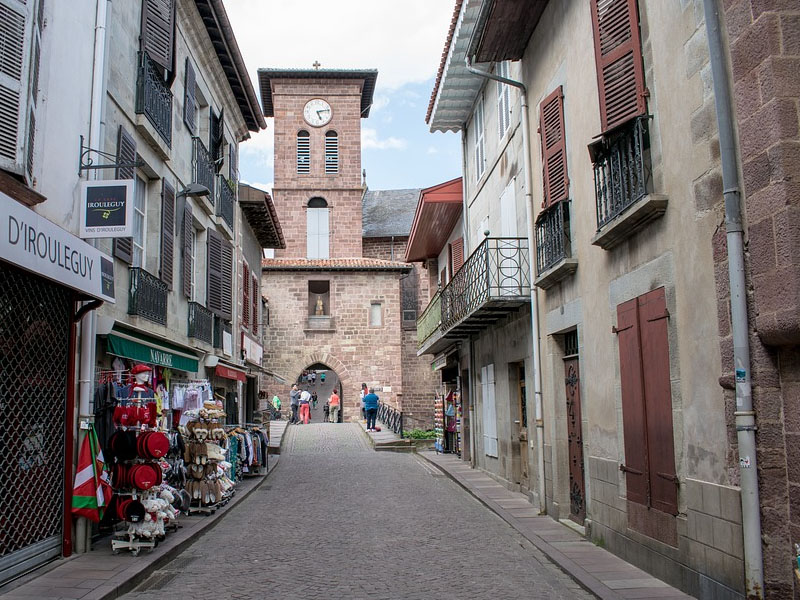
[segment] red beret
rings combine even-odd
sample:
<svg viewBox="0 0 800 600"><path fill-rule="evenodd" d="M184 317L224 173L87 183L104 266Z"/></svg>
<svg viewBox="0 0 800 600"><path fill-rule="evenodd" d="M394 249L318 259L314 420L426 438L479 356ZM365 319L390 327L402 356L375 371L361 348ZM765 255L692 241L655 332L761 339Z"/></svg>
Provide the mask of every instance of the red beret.
<svg viewBox="0 0 800 600"><path fill-rule="evenodd" d="M139 373L152 371L152 368L144 364L136 364L131 370L131 374L135 375Z"/></svg>

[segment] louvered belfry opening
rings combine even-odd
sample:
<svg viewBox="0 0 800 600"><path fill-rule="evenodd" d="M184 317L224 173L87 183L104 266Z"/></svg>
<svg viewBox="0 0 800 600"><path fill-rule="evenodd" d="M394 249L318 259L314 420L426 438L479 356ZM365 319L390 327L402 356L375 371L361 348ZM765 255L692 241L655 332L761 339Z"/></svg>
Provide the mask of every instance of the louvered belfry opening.
<svg viewBox="0 0 800 600"><path fill-rule="evenodd" d="M0 579L11 577L61 553L65 472L64 455L71 320L75 304L73 293L60 286L0 262L0 339L4 340L5 349L0 352L0 397L4 406L0 421L0 516L3 532L0 538Z"/></svg>
<svg viewBox="0 0 800 600"><path fill-rule="evenodd" d="M338 134L334 131L328 131L325 135L325 174L335 174L339 172L339 149Z"/></svg>
<svg viewBox="0 0 800 600"><path fill-rule="evenodd" d="M310 136L308 131L302 130L297 133L297 173L302 174L306 174L310 173Z"/></svg>

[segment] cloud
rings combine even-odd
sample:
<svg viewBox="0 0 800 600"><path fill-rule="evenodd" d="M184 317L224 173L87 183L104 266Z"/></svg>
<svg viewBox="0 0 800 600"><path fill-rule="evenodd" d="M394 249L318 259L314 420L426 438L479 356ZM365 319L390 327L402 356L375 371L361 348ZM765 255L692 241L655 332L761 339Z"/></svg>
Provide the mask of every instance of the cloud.
<svg viewBox="0 0 800 600"><path fill-rule="evenodd" d="M252 75L260 67L297 67L308 68L318 59L324 68L378 68L378 86L395 89L407 83L426 81L436 74L453 10L453 3L443 0L404 0L399 4L394 0L304 0L300 2L266 2L262 0L226 0L225 6L244 59Z"/></svg>
<svg viewBox="0 0 800 600"><path fill-rule="evenodd" d="M427 150L427 154L431 155L439 153L437 148L433 146L429 146Z"/></svg>
<svg viewBox="0 0 800 600"><path fill-rule="evenodd" d="M381 150L388 149L395 149L404 150L408 144L406 140L401 138L397 138L392 136L384 139L380 139L376 130L371 128L363 128L361 132L361 141L363 149L377 149Z"/></svg>
<svg viewBox="0 0 800 600"><path fill-rule="evenodd" d="M274 185L274 182L267 182L269 183L261 182L250 182L242 180L241 184L242 183L254 188L268 192L271 196Z"/></svg>

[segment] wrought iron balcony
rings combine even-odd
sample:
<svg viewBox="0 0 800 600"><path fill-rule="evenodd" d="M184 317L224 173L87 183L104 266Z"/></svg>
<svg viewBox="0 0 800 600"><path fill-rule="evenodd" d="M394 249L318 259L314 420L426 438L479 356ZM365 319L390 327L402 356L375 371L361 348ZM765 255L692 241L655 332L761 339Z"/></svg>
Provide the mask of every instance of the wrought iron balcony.
<svg viewBox="0 0 800 600"><path fill-rule="evenodd" d="M208 309L202 305L196 302L189 302L188 321L188 336L210 344L213 344L213 313Z"/></svg>
<svg viewBox="0 0 800 600"><path fill-rule="evenodd" d="M166 84L154 63L150 59L146 52L138 52L138 65L135 113L144 114L148 120L167 145L171 147L172 117L172 92Z"/></svg>
<svg viewBox="0 0 800 600"><path fill-rule="evenodd" d="M167 284L140 267L131 267L129 271L130 275L128 314L140 316L159 324L167 325L167 302L169 291Z"/></svg>
<svg viewBox="0 0 800 600"><path fill-rule="evenodd" d="M235 191L224 177L220 176L219 181L216 208L216 215L221 217L233 231L234 211Z"/></svg>
<svg viewBox="0 0 800 600"><path fill-rule="evenodd" d="M211 193L210 198L213 203L216 175L211 155L199 137L193 137L193 183L198 183L207 187Z"/></svg>
<svg viewBox="0 0 800 600"><path fill-rule="evenodd" d="M633 120L602 140L590 146L590 151L594 164L594 176L598 230L617 217L637 201L647 195L651 184L651 169L649 153L649 141L647 129L648 116L642 116Z"/></svg>
<svg viewBox="0 0 800 600"><path fill-rule="evenodd" d="M562 279L575 272L577 268L577 261L571 258L571 251L569 217L569 204L565 202L558 202L548 208L539 215L536 224L536 255L537 277L534 283L540 288L547 289Z"/></svg>
<svg viewBox="0 0 800 600"><path fill-rule="evenodd" d="M441 324L441 291L439 290L435 294L422 314L417 321L417 331L418 347L421 347L425 342L434 332L438 331Z"/></svg>
<svg viewBox="0 0 800 600"><path fill-rule="evenodd" d="M448 340L464 338L485 328L530 301L531 287L529 253L526 238L486 238L475 250L451 280L431 302L418 321L418 327L431 331L421 344L418 354L434 353L449 345ZM435 329L436 302L440 303L441 325Z"/></svg>

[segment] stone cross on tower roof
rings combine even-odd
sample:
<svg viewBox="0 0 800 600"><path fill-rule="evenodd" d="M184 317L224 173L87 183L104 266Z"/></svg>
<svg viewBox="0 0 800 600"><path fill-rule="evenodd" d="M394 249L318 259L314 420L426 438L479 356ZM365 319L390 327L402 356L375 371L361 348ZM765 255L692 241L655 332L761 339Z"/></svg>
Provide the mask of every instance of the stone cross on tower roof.
<svg viewBox="0 0 800 600"><path fill-rule="evenodd" d="M317 62L315 59L315 61L312 65L313 68L317 70L320 68L321 64L318 60Z"/></svg>

